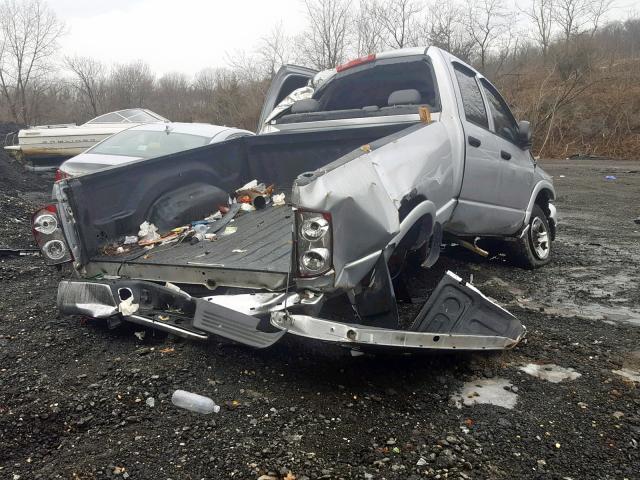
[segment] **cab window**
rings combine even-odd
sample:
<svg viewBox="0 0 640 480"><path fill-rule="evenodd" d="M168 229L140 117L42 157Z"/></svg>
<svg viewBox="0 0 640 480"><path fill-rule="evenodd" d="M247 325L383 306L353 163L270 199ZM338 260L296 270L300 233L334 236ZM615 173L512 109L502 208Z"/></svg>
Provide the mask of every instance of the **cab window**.
<svg viewBox="0 0 640 480"><path fill-rule="evenodd" d="M518 126L506 103L494 87L487 80L483 79L481 81L488 101L490 110L494 125L494 133L513 143L518 143Z"/></svg>
<svg viewBox="0 0 640 480"><path fill-rule="evenodd" d="M477 84L475 73L462 65L456 63L454 66L456 76L461 93L466 120L484 128L489 128L487 114L478 83Z"/></svg>

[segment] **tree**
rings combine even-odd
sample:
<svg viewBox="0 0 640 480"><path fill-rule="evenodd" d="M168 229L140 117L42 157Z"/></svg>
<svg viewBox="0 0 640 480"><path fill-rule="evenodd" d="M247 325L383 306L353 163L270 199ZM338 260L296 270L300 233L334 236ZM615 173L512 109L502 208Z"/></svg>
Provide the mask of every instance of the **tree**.
<svg viewBox="0 0 640 480"><path fill-rule="evenodd" d="M116 109L138 107L142 107L147 99L153 88L155 78L148 65L141 60L137 60L128 64L117 65L113 70L109 80L110 100L111 108Z"/></svg>
<svg viewBox="0 0 640 480"><path fill-rule="evenodd" d="M319 69L333 68L337 65L345 61L347 49L347 43L351 18L348 0L305 0L306 11L309 24L307 31L299 36L297 41L303 62L310 64Z"/></svg>
<svg viewBox="0 0 640 480"><path fill-rule="evenodd" d="M470 61L470 57L473 49L473 42L464 30L464 16L458 4L451 2L438 2L432 4L429 9L429 15L430 21L428 39L429 44L441 48L466 61Z"/></svg>
<svg viewBox="0 0 640 480"><path fill-rule="evenodd" d="M474 45L478 52L480 66L481 70L485 68L488 56L496 41L504 34L509 31L510 25L513 20L513 16L507 13L502 4L501 0L467 0L468 14L466 21L466 27L469 35Z"/></svg>
<svg viewBox="0 0 640 480"><path fill-rule="evenodd" d="M551 41L554 10L553 0L532 0L528 8L524 8L520 10L533 23L534 29L534 38L541 48L543 57L546 58Z"/></svg>
<svg viewBox="0 0 640 480"><path fill-rule="evenodd" d="M78 91L90 106L93 116L97 116L104 111L104 106L106 99L106 70L104 65L100 62L90 57L81 56L77 56L65 57L64 62L68 70L72 72L75 77L73 84Z"/></svg>
<svg viewBox="0 0 640 480"><path fill-rule="evenodd" d="M0 88L13 119L24 124L29 124L31 120L29 97L30 92L42 88L47 76L52 67L51 59L57 48L57 42L64 31L64 25L42 0L5 0L0 5Z"/></svg>
<svg viewBox="0 0 640 480"><path fill-rule="evenodd" d="M391 48L401 48L417 46L426 39L426 30L423 26L421 15L424 10L425 6L423 2L419 0L394 0L384 3L377 3L377 19L381 24L384 30L385 43Z"/></svg>
<svg viewBox="0 0 640 480"><path fill-rule="evenodd" d="M360 0L359 8L354 18L356 50L358 56L363 56L374 53L380 50L384 41L383 37L384 27L378 16L379 10L377 1Z"/></svg>

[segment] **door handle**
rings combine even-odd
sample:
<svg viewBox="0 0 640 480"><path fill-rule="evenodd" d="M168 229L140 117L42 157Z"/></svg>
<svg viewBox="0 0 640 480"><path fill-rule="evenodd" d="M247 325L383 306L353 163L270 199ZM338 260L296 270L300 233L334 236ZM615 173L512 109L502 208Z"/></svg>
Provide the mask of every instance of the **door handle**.
<svg viewBox="0 0 640 480"><path fill-rule="evenodd" d="M501 151L501 158L505 160L510 160L512 156L509 152L502 150Z"/></svg>
<svg viewBox="0 0 640 480"><path fill-rule="evenodd" d="M472 136L469 136L468 138L468 142L471 146L475 147L479 147L481 144L481 140Z"/></svg>

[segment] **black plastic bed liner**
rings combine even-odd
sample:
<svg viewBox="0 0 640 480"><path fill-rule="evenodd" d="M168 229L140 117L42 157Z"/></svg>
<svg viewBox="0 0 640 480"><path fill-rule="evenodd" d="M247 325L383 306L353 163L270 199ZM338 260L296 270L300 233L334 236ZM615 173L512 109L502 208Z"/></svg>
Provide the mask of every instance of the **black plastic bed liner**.
<svg viewBox="0 0 640 480"><path fill-rule="evenodd" d="M213 268L248 271L280 273L288 273L290 268L292 247L293 212L290 206L269 207L263 210L241 213L227 226L236 229L235 233L224 235L220 231L216 240L200 242L194 245L187 243L161 245L133 258L129 257L100 255L92 258L91 262L114 263L125 263L129 265L157 265L177 267Z"/></svg>

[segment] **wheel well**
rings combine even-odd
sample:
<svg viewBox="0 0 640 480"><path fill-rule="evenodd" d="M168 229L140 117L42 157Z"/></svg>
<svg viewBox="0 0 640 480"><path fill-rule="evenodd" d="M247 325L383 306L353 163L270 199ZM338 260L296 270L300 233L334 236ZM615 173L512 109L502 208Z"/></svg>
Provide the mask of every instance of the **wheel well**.
<svg viewBox="0 0 640 480"><path fill-rule="evenodd" d="M547 189L542 189L538 194L533 204L539 205L547 216L551 215L550 214L549 205L549 201L554 197L551 191Z"/></svg>

